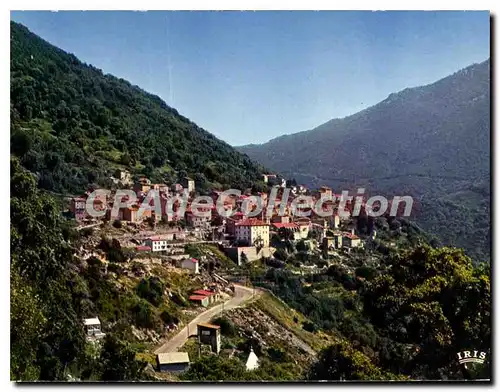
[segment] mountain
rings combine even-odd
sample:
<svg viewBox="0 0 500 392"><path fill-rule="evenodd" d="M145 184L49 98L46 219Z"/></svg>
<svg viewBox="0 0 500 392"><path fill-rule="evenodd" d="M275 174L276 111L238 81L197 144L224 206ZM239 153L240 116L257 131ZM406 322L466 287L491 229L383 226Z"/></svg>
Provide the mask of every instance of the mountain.
<svg viewBox="0 0 500 392"><path fill-rule="evenodd" d="M11 152L21 158L22 165L38 176L38 186L56 192L81 192L90 183L106 184L115 168L126 168L137 174L145 174L155 181L170 182L186 174L194 177L199 187L246 187L261 179L262 168L255 164L247 157L181 115L158 97L150 94L122 79L107 74L48 43L19 24L11 22Z"/></svg>
<svg viewBox="0 0 500 392"><path fill-rule="evenodd" d="M299 182L315 186L325 184L340 189L351 189L364 185L371 194L378 192L389 195L398 194L412 195L420 206L417 219L425 229L437 235L446 244L463 247L475 258L489 258L490 237L490 59L481 63L472 65L430 85L407 89L390 95L383 101L363 111L341 119L334 119L312 130L278 137L264 144L244 146L237 148L257 161L286 176L293 177Z"/></svg>

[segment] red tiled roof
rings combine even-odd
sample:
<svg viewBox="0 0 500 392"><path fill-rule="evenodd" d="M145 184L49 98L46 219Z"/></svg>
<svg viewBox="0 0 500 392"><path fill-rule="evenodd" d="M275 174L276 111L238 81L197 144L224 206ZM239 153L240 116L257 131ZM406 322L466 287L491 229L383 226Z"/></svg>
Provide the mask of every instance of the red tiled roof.
<svg viewBox="0 0 500 392"><path fill-rule="evenodd" d="M193 292L194 294L204 296L210 296L214 294L215 293L205 290L200 290L202 289L198 290L197 290Z"/></svg>
<svg viewBox="0 0 500 392"><path fill-rule="evenodd" d="M136 250L141 251L151 251L151 247L147 246L138 246L137 245Z"/></svg>
<svg viewBox="0 0 500 392"><path fill-rule="evenodd" d="M271 225L277 228L277 229L284 228L299 228L299 225L293 222L289 222L291 223L274 223Z"/></svg>
<svg viewBox="0 0 500 392"><path fill-rule="evenodd" d="M250 219L245 219L236 223L237 226L268 226L268 224L264 222L254 218L248 218Z"/></svg>
<svg viewBox="0 0 500 392"><path fill-rule="evenodd" d="M191 300L195 301L202 300L208 297L201 295L192 295L188 298Z"/></svg>

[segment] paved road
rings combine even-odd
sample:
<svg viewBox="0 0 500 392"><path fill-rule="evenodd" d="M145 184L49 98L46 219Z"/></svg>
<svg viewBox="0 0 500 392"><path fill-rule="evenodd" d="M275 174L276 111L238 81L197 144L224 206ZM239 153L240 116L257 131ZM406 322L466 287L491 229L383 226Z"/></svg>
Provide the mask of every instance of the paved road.
<svg viewBox="0 0 500 392"><path fill-rule="evenodd" d="M188 328L190 334L196 334L196 327L198 323L205 323L210 321L215 316L220 313L222 309L227 310L237 307L249 299L255 294L256 296L261 294L261 290L234 284L235 289L235 293L234 297L224 303L213 307L200 314L194 319L184 328L177 334L156 350L155 349L155 354L172 352L176 351L184 345L188 339Z"/></svg>

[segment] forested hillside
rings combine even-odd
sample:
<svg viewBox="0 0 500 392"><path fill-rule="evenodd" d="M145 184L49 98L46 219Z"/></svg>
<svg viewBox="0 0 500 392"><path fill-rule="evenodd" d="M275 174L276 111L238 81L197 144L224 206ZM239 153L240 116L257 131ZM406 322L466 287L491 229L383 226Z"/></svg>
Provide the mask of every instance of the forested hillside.
<svg viewBox="0 0 500 392"><path fill-rule="evenodd" d="M447 245L462 247L477 260L489 260L490 251L490 60L469 67L427 86L406 89L363 111L341 119L334 119L312 130L279 137L261 145L242 146L238 149L261 163L299 182L315 186L326 184L339 189L353 189L363 185L371 194L380 193L386 195L412 195L421 207L415 217L423 228L438 236Z"/></svg>
<svg viewBox="0 0 500 392"><path fill-rule="evenodd" d="M11 22L11 152L21 158L21 164L37 175L39 187L58 192L80 192L90 183L104 184L114 168L123 167L148 176L154 181L170 182L185 174L193 176L199 186L238 187L248 186L260 178L259 173L261 169L248 158L181 115L158 97L150 94L122 79L117 78L79 60L75 56L53 46L32 33L22 25Z"/></svg>

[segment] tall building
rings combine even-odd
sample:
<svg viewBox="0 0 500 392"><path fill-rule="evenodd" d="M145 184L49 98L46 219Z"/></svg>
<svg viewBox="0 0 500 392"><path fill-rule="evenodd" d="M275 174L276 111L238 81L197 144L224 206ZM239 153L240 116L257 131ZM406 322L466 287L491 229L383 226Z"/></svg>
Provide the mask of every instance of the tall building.
<svg viewBox="0 0 500 392"><path fill-rule="evenodd" d="M235 227L235 235L238 242L244 243L248 246L254 246L269 247L269 224L257 219L253 218L249 218L236 222Z"/></svg>

